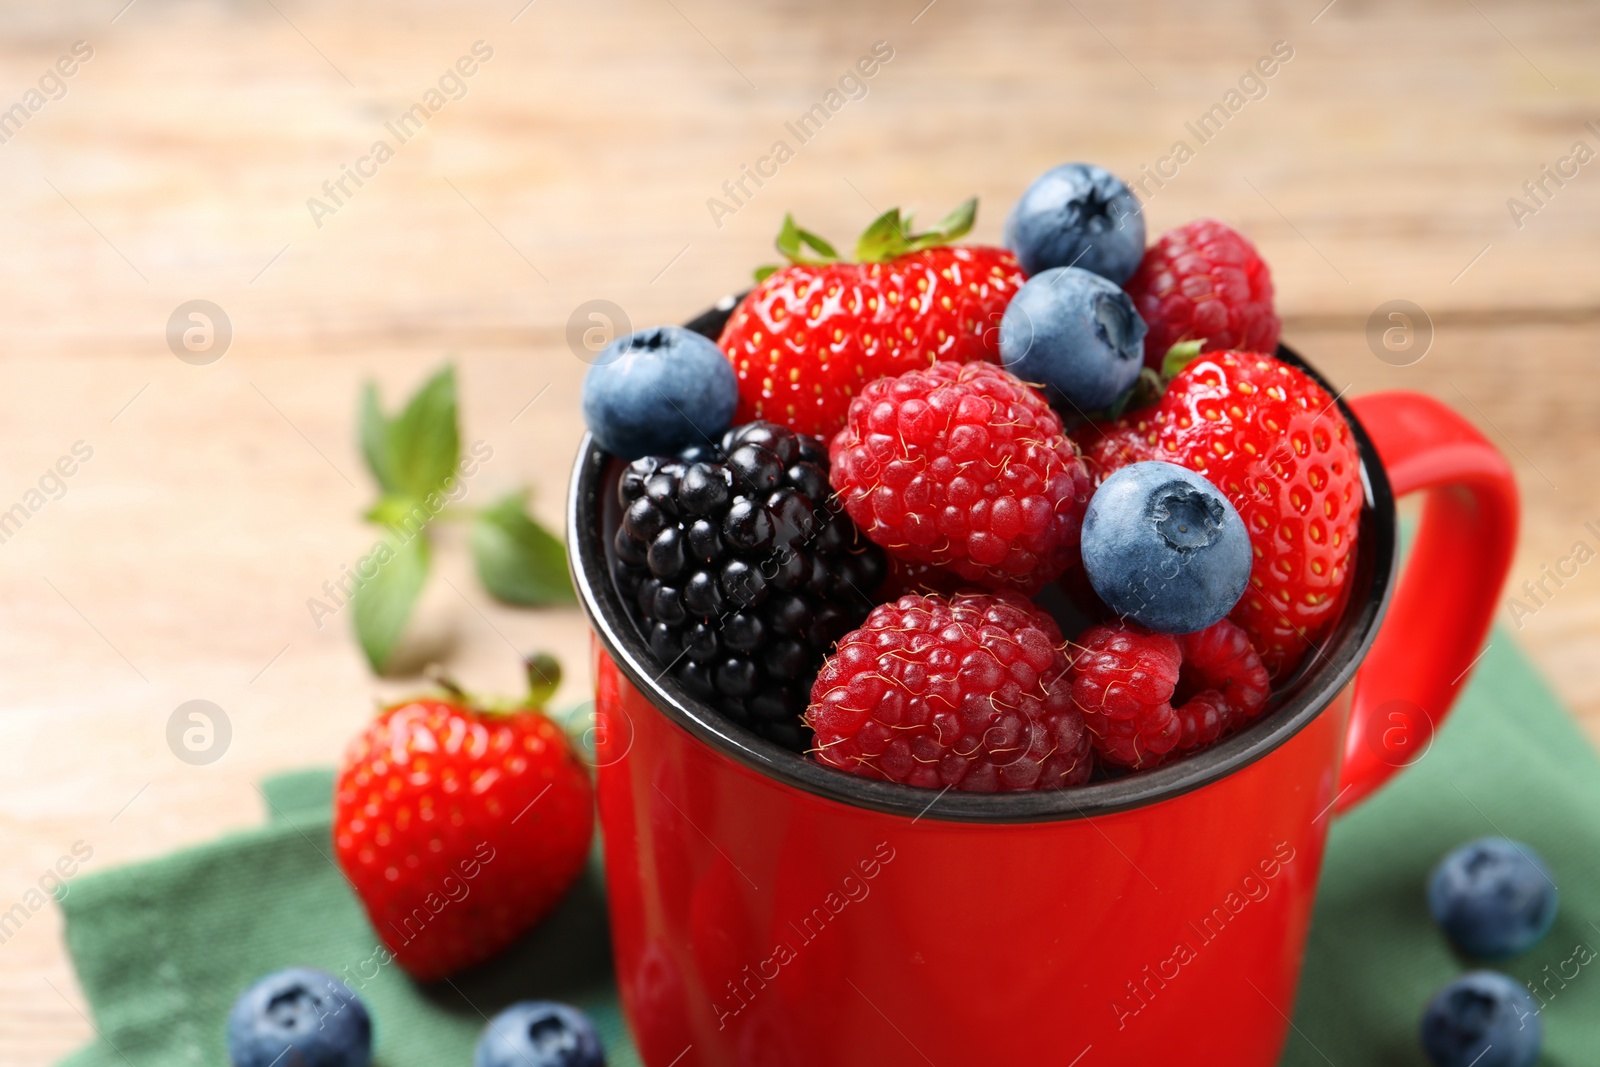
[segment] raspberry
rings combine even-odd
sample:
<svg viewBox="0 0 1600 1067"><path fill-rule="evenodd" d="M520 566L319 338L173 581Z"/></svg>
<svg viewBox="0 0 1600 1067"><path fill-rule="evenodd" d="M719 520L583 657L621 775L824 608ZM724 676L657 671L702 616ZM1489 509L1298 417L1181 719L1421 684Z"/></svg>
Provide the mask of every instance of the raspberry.
<svg viewBox="0 0 1600 1067"><path fill-rule="evenodd" d="M1145 252L1143 260L1125 286L1148 329L1144 347L1146 366L1158 369L1171 345L1188 340L1203 340L1205 352L1228 349L1271 354L1276 350L1281 325L1273 309L1273 288L1270 271L1249 240L1225 224L1202 218L1165 233Z"/></svg>
<svg viewBox="0 0 1600 1067"><path fill-rule="evenodd" d="M613 542L613 575L664 673L669 670L689 689L735 722L799 752L807 744L801 719L815 672L835 641L864 618L887 571L882 551L859 536L848 517L828 505L827 461L819 440L778 426L758 421L728 430L719 447L697 446L676 457L649 457L635 461L622 474L618 487L623 516Z"/></svg>
<svg viewBox="0 0 1600 1067"><path fill-rule="evenodd" d="M1085 715L1095 751L1107 764L1138 769L1154 767L1205 748L1260 713L1270 694L1267 671L1242 628L1225 619L1197 633L1176 636L1152 633L1123 623L1101 624L1080 636L1070 672L1073 699Z"/></svg>
<svg viewBox="0 0 1600 1067"><path fill-rule="evenodd" d="M847 425L831 442L832 484L848 512L869 538L904 560L945 567L961 578L985 587L1036 592L1076 562L1082 521L1090 493L1090 477L1074 443L1064 435L1061 421L1039 394L1001 368L984 363L937 362L929 367L872 382L851 402Z"/></svg>
<svg viewBox="0 0 1600 1067"><path fill-rule="evenodd" d="M821 762L856 774L919 786L977 792L1044 790L1080 784L1088 779L1093 763L1083 714L1073 707L1060 631L1049 616L1015 594L910 595L875 608L861 628L845 636L816 679L806 717L816 735L816 758Z"/></svg>

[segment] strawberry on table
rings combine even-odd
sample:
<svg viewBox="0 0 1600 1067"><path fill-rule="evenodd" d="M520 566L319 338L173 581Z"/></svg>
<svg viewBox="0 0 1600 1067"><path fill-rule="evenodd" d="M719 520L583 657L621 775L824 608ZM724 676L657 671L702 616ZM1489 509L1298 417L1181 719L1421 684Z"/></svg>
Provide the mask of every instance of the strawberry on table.
<svg viewBox="0 0 1600 1067"><path fill-rule="evenodd" d="M1249 586L1229 617L1248 633L1274 678L1285 676L1298 666L1338 615L1349 576L1363 498L1359 452L1333 397L1305 373L1267 355L1226 351L1203 355L1176 374L1159 401L1108 424L1090 424L1073 432L1097 481L1132 462L1159 460L1188 466L1220 488L1236 508L1250 536L1254 557Z"/></svg>
<svg viewBox="0 0 1600 1067"><path fill-rule="evenodd" d="M593 826L593 790L589 775L560 728L538 709L555 690L560 671L552 658L543 655L528 661L531 692L525 703L500 710L481 706L453 688L444 695L401 702L384 709L350 747L335 788L334 843L339 864L363 902L375 930L400 965L420 981L436 980L488 959L511 944L555 907L585 867Z"/></svg>
<svg viewBox="0 0 1600 1067"><path fill-rule="evenodd" d="M912 233L911 218L891 209L873 222L858 242L855 262L843 262L830 244L786 219L776 244L790 264L765 275L733 312L718 342L738 376L740 398L735 423L763 419L823 437L842 427L851 398L872 380L942 360L998 362L999 320L1025 276L1012 253L997 247L948 245L972 228L977 202L970 199L926 233Z"/></svg>

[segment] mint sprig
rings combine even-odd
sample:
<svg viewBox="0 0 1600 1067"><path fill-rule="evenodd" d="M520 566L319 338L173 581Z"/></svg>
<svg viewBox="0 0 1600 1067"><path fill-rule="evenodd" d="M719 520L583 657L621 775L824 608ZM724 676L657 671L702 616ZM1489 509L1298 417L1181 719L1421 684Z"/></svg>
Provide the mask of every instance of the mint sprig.
<svg viewBox="0 0 1600 1067"><path fill-rule="evenodd" d="M480 578L491 595L504 602L526 607L574 601L563 543L526 513L527 491L514 493L478 511L458 506L471 494L464 480L477 471L476 463L462 459L454 367L447 365L427 380L396 415L385 414L375 385L368 382L362 392L359 413L359 439L365 462L381 493L364 517L387 531L366 558L374 564L371 575L363 572L351 602L355 635L373 671L382 674L390 665L429 573L432 558L431 533L434 521L464 519L472 522L471 544Z"/></svg>
<svg viewBox="0 0 1600 1067"><path fill-rule="evenodd" d="M431 552L426 534L420 534L407 541L389 538L391 553L387 559L379 552L380 561L374 575L360 586L352 600L352 617L356 636L373 670L380 674L392 657L413 607L425 584L430 565Z"/></svg>
<svg viewBox="0 0 1600 1067"><path fill-rule="evenodd" d="M485 588L500 601L516 605L535 606L574 602L575 595L568 575L565 548L559 540L527 514L527 492L510 494L477 515L473 522L471 542L478 575Z"/></svg>

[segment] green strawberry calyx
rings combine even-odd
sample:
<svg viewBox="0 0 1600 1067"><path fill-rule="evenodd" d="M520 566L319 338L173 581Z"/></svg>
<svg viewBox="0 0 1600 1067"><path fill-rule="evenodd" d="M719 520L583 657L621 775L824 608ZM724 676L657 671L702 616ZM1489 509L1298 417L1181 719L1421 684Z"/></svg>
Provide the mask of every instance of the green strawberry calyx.
<svg viewBox="0 0 1600 1067"><path fill-rule="evenodd" d="M510 700L503 698L487 698L469 693L438 665L431 665L426 672L428 677L443 693L446 699L474 712L490 715L507 715L523 711L542 711L553 696L560 684L561 672L559 661L548 652L538 652L524 657L524 668L529 685L527 694L519 700Z"/></svg>
<svg viewBox="0 0 1600 1067"><path fill-rule="evenodd" d="M1100 412L1091 412L1088 417L1094 421L1111 421L1121 417L1127 411L1150 406L1161 399L1173 379L1199 358L1205 341L1191 340L1175 343L1164 355L1160 372L1147 367L1142 369L1134 384L1108 408Z"/></svg>
<svg viewBox="0 0 1600 1067"><path fill-rule="evenodd" d="M1201 340L1190 340L1177 343L1171 346L1163 358L1160 375L1164 386L1199 358L1205 342Z"/></svg>
<svg viewBox="0 0 1600 1067"><path fill-rule="evenodd" d="M911 253L949 244L970 232L974 224L977 210L977 198L973 196L954 209L926 232L916 233L911 214L902 215L899 208L892 208L874 219L857 241L853 262L867 263L886 262ZM845 261L831 243L813 232L801 228L787 213L774 245L790 264L817 266ZM756 282L761 282L782 267L766 264L755 271Z"/></svg>

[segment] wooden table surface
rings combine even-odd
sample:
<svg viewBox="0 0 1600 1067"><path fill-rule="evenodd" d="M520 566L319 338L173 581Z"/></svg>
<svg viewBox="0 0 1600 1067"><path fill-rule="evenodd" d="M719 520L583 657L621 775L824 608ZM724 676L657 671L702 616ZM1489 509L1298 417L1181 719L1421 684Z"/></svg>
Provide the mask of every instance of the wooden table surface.
<svg viewBox="0 0 1600 1067"><path fill-rule="evenodd" d="M1007 205L1047 165L1083 157L1137 178L1185 139L1195 151L1162 186L1146 181L1152 233L1207 213L1247 231L1273 265L1287 338L1350 392L1416 388L1452 403L1508 451L1525 491L1526 519L1513 588L1600 536L1600 389L1594 384L1600 339L1600 164L1576 161L1600 149L1600 9L1590 3L1469 0L1164 3L977 3L967 0L720 5L704 0L309 4L299 0L100 0L0 8L0 111L20 101L0 149L0 505L41 503L0 546L0 912L12 907L76 841L92 846L91 872L258 821L257 779L274 770L332 761L379 697L416 683L371 678L341 616L315 626L306 604L374 539L358 516L374 494L352 437L358 385L374 377L392 399L449 359L460 371L465 437L494 447L469 500L531 484L540 516L558 525L584 365L565 340L569 318L586 300L612 300L635 325L677 320L743 284L788 210L842 238L894 203L933 218L972 192L983 198L976 238L994 241ZM564 698L582 698L585 628L576 610L529 612L494 605L474 582L459 533L448 532L407 645L480 689L513 689L519 649L554 648L571 669ZM46 1064L93 1036L49 906L0 944L0 1064ZM1499 618L1600 738L1600 564L1580 566L1532 615ZM231 348L210 366L181 363L164 338L173 309L194 298L215 301L233 324ZM1431 348L1409 367L1382 362L1366 340L1369 316L1392 299L1412 300L1432 319ZM191 767L164 740L169 715L191 698L225 708L234 737L217 763ZM893 56L803 145L787 129L881 41ZM1281 41L1292 54L1203 145L1187 129ZM403 143L388 128L479 43L471 77L445 78L439 109ZM723 190L781 139L794 156L735 203ZM93 454L60 483L44 475L76 446ZM367 176L332 200L323 187L358 166Z"/></svg>

